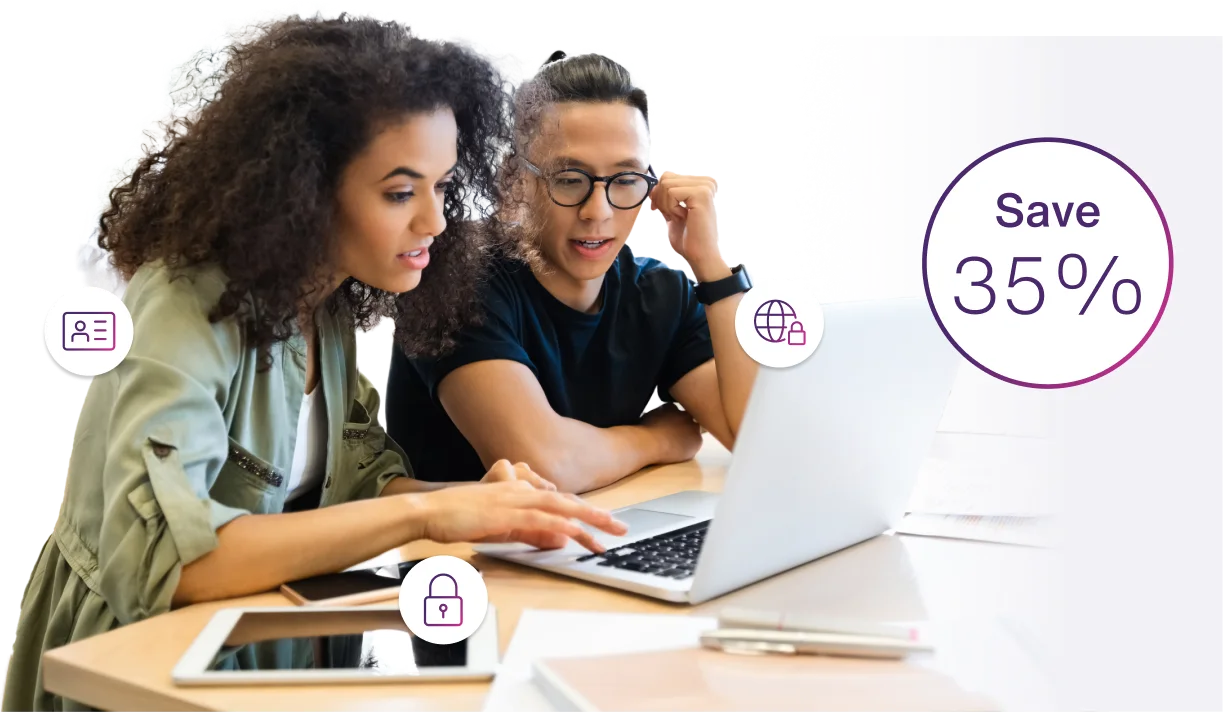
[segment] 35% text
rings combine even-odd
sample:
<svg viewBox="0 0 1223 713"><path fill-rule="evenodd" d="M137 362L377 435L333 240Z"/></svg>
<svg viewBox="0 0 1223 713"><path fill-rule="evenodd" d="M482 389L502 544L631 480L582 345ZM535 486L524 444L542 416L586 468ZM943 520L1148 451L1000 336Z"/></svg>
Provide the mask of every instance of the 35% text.
<svg viewBox="0 0 1223 713"><path fill-rule="evenodd" d="M1045 288L1036 276L1019 276L1020 266L1029 263L1042 263L1041 256L1013 257L1007 287L1015 288L1028 283L1035 292L1035 299L1027 301L1028 307L1021 306L1012 298L1006 298L1006 305L1017 315L1032 315L1039 311L1045 303ZM956 274L964 274L970 264L976 263L984 267L984 277L969 284L973 287L982 288L987 296L983 307L968 306L959 294L954 299L956 305L962 312L972 315L985 314L995 307L997 296L995 288L988 283L993 276L993 267L987 258L979 256L970 256L961 260L957 266ZM1057 272L1058 281L1063 288L1076 291L1087 283L1089 274L1086 258L1076 253L1067 253L1058 261ZM1141 305L1141 290L1137 282L1131 279L1124 278L1115 281L1111 288L1111 302L1114 310L1121 315L1131 315L1138 311ZM1119 256L1113 256L1095 283L1078 313L1084 315L1117 262ZM1077 275L1073 282L1067 278L1068 271L1072 278Z"/></svg>

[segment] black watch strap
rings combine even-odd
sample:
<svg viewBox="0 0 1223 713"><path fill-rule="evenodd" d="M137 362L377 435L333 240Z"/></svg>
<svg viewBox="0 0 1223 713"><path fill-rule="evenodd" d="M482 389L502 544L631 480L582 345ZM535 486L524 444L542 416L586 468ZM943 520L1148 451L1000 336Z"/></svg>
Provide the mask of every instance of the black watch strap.
<svg viewBox="0 0 1223 713"><path fill-rule="evenodd" d="M697 298L702 304L709 305L733 295L749 291L753 286L743 264L733 267L731 276L715 281L696 284L695 291Z"/></svg>

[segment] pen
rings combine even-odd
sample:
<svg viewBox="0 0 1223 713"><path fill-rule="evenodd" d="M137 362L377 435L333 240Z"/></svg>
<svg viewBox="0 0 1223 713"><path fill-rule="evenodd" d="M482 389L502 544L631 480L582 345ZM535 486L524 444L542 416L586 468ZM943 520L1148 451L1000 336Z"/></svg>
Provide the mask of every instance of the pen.
<svg viewBox="0 0 1223 713"><path fill-rule="evenodd" d="M926 643L895 638L832 633L743 629L719 629L703 633L699 641L703 647L739 654L805 654L867 658L900 659L914 653L929 653L934 649Z"/></svg>
<svg viewBox="0 0 1223 713"><path fill-rule="evenodd" d="M720 611L718 619L719 627L725 629L748 629L832 633L914 641L920 638L919 629L914 626L845 618L825 617L816 615L765 611L734 607L726 607Z"/></svg>

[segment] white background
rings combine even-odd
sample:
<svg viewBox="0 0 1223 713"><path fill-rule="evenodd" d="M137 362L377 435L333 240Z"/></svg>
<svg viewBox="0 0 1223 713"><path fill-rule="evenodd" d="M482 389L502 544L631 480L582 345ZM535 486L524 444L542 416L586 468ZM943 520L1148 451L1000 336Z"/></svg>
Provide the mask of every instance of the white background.
<svg viewBox="0 0 1223 713"><path fill-rule="evenodd" d="M1223 65L1223 40L1217 35L1022 34L856 35L796 35L794 42L794 178L795 269L823 302L873 296L921 295L921 238L935 202L958 172L984 152L1022 138L1054 135L1105 147L1146 180L1167 214L1175 252L1174 284L1167 311L1150 341L1124 366L1096 382L1062 390L1023 390L967 368L944 418L943 429L1050 435L1058 446L1055 465L1064 484L1069 529L1065 581L1065 631L1044 631L1049 647L1063 654L1061 683L1071 709L1210 709L1223 703L1217 677L1221 663L1223 547L1218 521L1223 501L1219 363L1223 229L1219 223L1223 112L1218 72Z"/></svg>

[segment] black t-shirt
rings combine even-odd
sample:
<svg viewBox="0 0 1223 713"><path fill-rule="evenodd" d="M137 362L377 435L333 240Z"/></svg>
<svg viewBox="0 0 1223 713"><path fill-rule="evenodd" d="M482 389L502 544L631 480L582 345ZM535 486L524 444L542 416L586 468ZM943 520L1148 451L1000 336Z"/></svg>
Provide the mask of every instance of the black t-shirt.
<svg viewBox="0 0 1223 713"><path fill-rule="evenodd" d="M599 313L580 313L557 300L539 283L527 265L509 261L497 262L482 295L485 314L483 323L460 332L457 348L438 359L410 359L394 348L386 394L387 432L408 454L417 478L430 481L479 480L486 471L476 453L435 398L438 384L453 370L476 361L505 359L522 363L533 371L556 414L602 427L637 423L656 388L663 401L672 401L669 390L686 373L714 357L704 307L695 297L694 284L681 272L650 258L635 258L625 245L605 277Z"/></svg>

